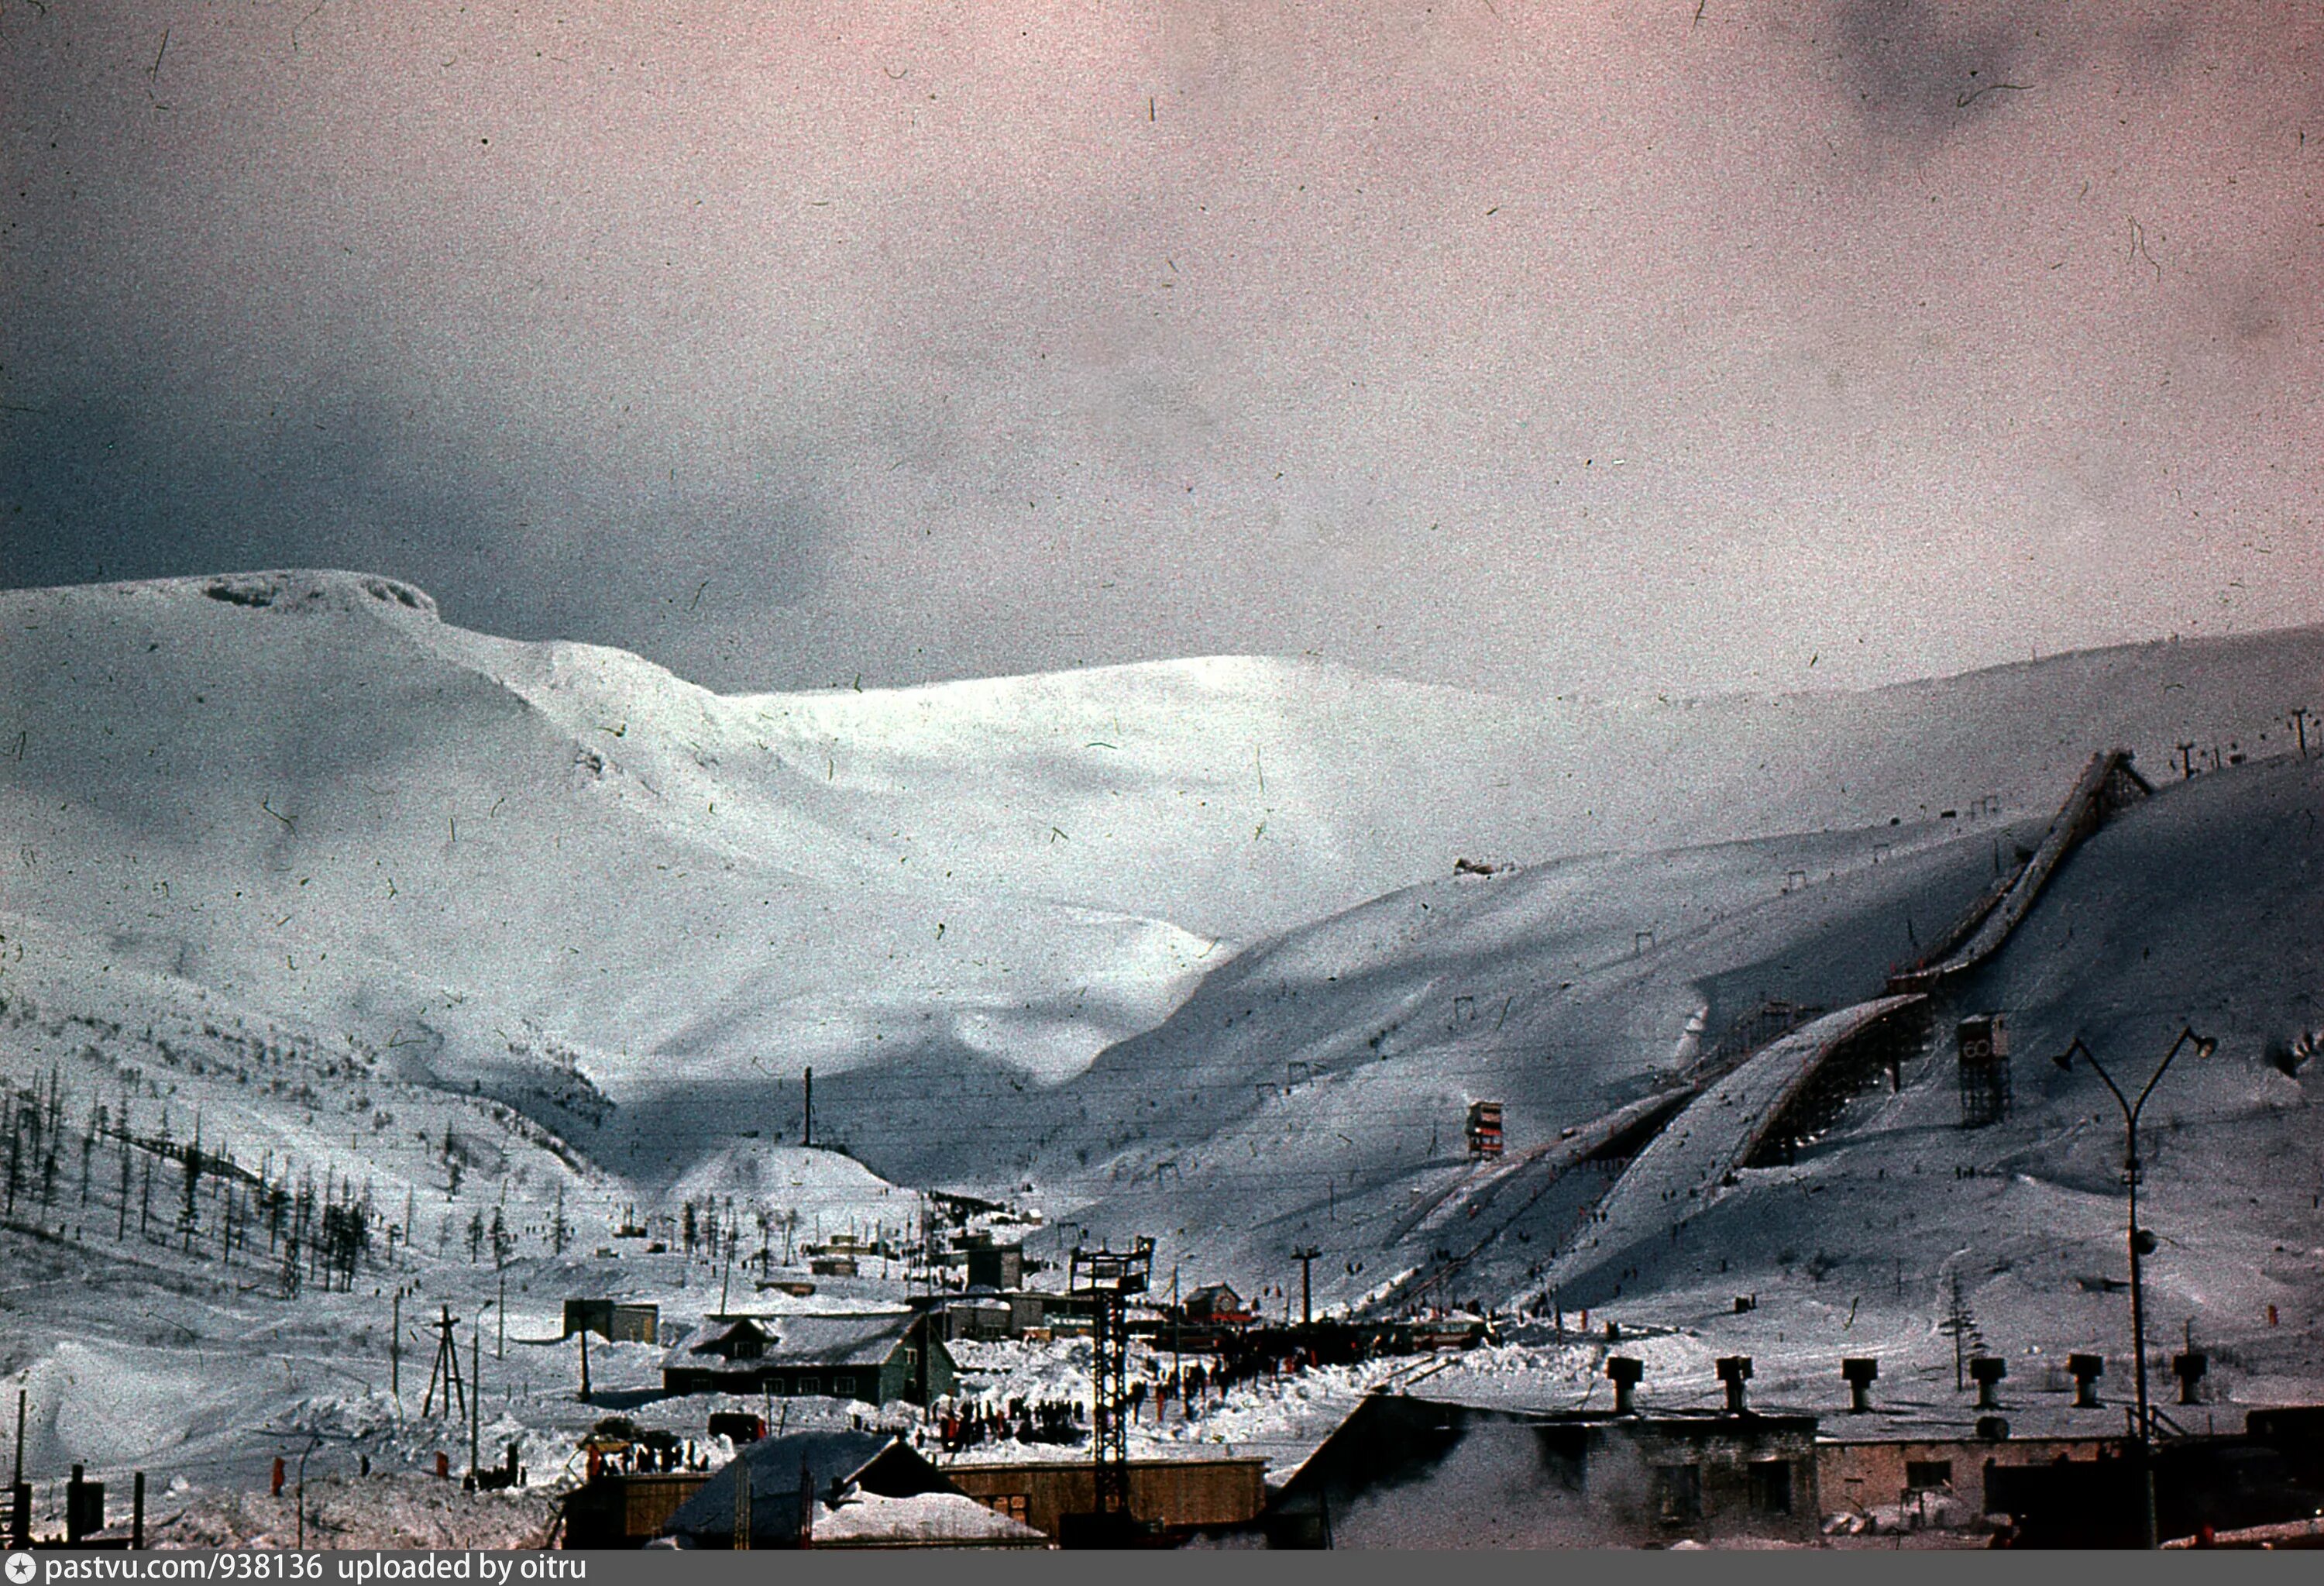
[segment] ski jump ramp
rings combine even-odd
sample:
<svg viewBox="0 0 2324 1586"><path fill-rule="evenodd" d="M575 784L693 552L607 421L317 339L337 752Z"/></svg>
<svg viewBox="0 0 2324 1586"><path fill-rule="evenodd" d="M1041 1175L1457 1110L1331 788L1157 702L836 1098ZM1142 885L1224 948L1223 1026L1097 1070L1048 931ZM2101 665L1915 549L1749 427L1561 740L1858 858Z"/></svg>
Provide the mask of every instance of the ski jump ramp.
<svg viewBox="0 0 2324 1586"><path fill-rule="evenodd" d="M1552 1291L1580 1284L1591 1291L1587 1303L1599 1303L1606 1268L1649 1240L1670 1240L1672 1229L1707 1211L1724 1193L1730 1176L1748 1161L1840 1048L1875 1032L1885 1022L1926 1001L1925 995L1912 993L1883 997L1823 1016L1780 1037L1702 1093L1642 1149L1546 1275Z"/></svg>

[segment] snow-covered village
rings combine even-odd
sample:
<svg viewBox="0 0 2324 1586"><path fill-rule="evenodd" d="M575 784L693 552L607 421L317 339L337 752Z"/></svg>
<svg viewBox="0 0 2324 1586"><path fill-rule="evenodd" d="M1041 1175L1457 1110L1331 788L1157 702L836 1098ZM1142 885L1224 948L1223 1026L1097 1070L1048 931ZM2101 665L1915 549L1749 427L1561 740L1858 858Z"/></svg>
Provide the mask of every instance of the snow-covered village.
<svg viewBox="0 0 2324 1586"><path fill-rule="evenodd" d="M2312 144L2324 24L2276 11L1902 3L889 8L162 5L0 13L0 109L13 150L0 353L0 1530L7 1550L464 1550L681 1554L765 1550L2324 1547L2324 585Z"/></svg>

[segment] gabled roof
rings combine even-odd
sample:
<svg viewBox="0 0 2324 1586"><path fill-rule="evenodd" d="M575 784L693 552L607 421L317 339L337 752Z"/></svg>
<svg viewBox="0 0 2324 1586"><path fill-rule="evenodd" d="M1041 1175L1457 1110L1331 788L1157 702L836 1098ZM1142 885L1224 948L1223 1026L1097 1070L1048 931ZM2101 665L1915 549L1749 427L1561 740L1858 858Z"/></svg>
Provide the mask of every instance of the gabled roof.
<svg viewBox="0 0 2324 1586"><path fill-rule="evenodd" d="M752 1369L767 1367L878 1368L892 1355L918 1317L908 1311L849 1314L799 1314L761 1318L741 1318L730 1324L708 1323L682 1338L665 1358L664 1369L719 1369L723 1364L710 1346L748 1326L767 1341L762 1354L737 1364L738 1369Z"/></svg>
<svg viewBox="0 0 2324 1586"><path fill-rule="evenodd" d="M719 1346L741 1340L756 1339L763 1342L773 1335L754 1318L744 1316L723 1323L706 1323L681 1342L678 1348L687 1353L696 1355L723 1354L726 1352Z"/></svg>
<svg viewBox="0 0 2324 1586"><path fill-rule="evenodd" d="M752 1443L706 1481L672 1516L666 1528L673 1534L730 1538L734 1526L736 1471L749 1472L753 1545L783 1545L797 1535L801 1464L804 1461L818 1504L827 1504L853 1485L884 1497L907 1497L921 1492L958 1492L936 1467L892 1434L849 1431L800 1433Z"/></svg>

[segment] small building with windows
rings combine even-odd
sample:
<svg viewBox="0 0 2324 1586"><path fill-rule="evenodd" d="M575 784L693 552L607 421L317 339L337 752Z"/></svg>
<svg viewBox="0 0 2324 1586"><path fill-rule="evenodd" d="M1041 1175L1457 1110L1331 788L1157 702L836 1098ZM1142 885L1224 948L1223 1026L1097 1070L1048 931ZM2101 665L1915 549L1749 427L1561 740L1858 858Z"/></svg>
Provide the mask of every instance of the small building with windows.
<svg viewBox="0 0 2324 1586"><path fill-rule="evenodd" d="M1243 1297L1226 1284L1212 1284L1194 1288L1186 1295L1183 1305L1183 1316L1187 1323L1199 1325L1243 1326L1256 1321L1256 1313Z"/></svg>
<svg viewBox="0 0 2324 1586"><path fill-rule="evenodd" d="M1260 1526L1272 1546L1393 1548L1614 1546L1754 1538L1810 1542L1819 1535L1815 1415L1681 1410L1628 1415L1476 1406L1375 1392L1328 1438L1278 1491Z"/></svg>
<svg viewBox="0 0 2324 1586"><path fill-rule="evenodd" d="M965 1280L968 1287L1006 1291L1021 1287L1028 1268L1020 1245L998 1243L988 1232L966 1235L960 1242L966 1267Z"/></svg>
<svg viewBox="0 0 2324 1586"><path fill-rule="evenodd" d="M955 1365L941 1340L935 1337L925 1314L908 1310L858 1313L712 1316L680 1340L663 1360L664 1390L673 1394L723 1392L751 1396L829 1397L883 1405L899 1399L925 1406L954 1392Z"/></svg>
<svg viewBox="0 0 2324 1586"><path fill-rule="evenodd" d="M659 1307L656 1304L621 1302L609 1299L569 1298L564 1301L561 1341L588 1331L612 1342L637 1342L651 1344L659 1342Z"/></svg>

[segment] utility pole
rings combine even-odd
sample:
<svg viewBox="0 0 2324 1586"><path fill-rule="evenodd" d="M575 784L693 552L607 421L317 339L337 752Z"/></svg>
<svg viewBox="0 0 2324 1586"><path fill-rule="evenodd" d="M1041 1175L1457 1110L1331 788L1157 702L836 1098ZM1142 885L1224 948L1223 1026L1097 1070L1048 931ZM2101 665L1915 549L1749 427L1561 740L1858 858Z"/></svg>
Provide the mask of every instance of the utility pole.
<svg viewBox="0 0 2324 1586"><path fill-rule="evenodd" d="M392 1303L392 1323L389 1344L392 1395L396 1399L400 1419L401 1405L400 1396L401 1314L401 1288L400 1283L394 1289Z"/></svg>
<svg viewBox="0 0 2324 1586"><path fill-rule="evenodd" d="M471 1391L468 1397L470 1457L469 1487L472 1491L481 1489L479 1465L479 1439L481 1398L480 1340L480 1315L472 1319L472 1344L470 1360Z"/></svg>
<svg viewBox="0 0 2324 1586"><path fill-rule="evenodd" d="M504 1357L505 1330L505 1275L503 1271L499 1277L496 1320L496 1339L495 1360L500 1362Z"/></svg>
<svg viewBox="0 0 2324 1586"><path fill-rule="evenodd" d="M308 1458L319 1445L319 1436L311 1436L308 1445L301 1451L294 1498L297 1512L297 1529L296 1550L304 1552L305 1511L304 1507L304 1478Z"/></svg>
<svg viewBox="0 0 2324 1586"><path fill-rule="evenodd" d="M20 1388L17 1410L14 1470L10 1489L11 1517L11 1548L20 1551L29 1548L31 1537L31 1493L23 1477L23 1459L28 1392Z"/></svg>
<svg viewBox="0 0 2324 1586"><path fill-rule="evenodd" d="M2196 772L2191 755L2197 744L2191 742L2182 742L2174 745L2182 769L2182 779L2190 779Z"/></svg>
<svg viewBox="0 0 2324 1586"><path fill-rule="evenodd" d="M1182 1424L1186 1417L1183 1361L1183 1305L1180 1295L1178 1265L1174 1262L1172 1290L1172 1324L1174 1367L1173 1375L1173 1389L1180 1403Z"/></svg>
<svg viewBox="0 0 2324 1586"><path fill-rule="evenodd" d="M2138 1120L2145 1103L2182 1047L2191 1045L2198 1058L2208 1058L2217 1049L2217 1039L2199 1036L2187 1025L2181 1030L2134 1102L2116 1083L2091 1049L2078 1035L2068 1049L2053 1059L2060 1070L2070 1071L2078 1052L2089 1064L2116 1102L2126 1126L2125 1167L2128 1206L2127 1242L2129 1257L2136 1424L2141 1463L2143 1546L2152 1550L2159 1545L2153 1471L2153 1421L2149 1402L2147 1365L2144 1342L2143 1258L2156 1249L2156 1239L2138 1223L2137 1191L2143 1170L2137 1140Z"/></svg>
<svg viewBox="0 0 2324 1586"><path fill-rule="evenodd" d="M748 1460L738 1455L732 1462L736 1478L735 1508L732 1546L734 1551L748 1551L751 1546L752 1521L751 1509L752 1480Z"/></svg>
<svg viewBox="0 0 2324 1586"><path fill-rule="evenodd" d="M2312 714L2305 707L2295 707L2289 713L2298 734L2300 757L2303 761L2308 757L2304 725Z"/></svg>
<svg viewBox="0 0 2324 1586"><path fill-rule="evenodd" d="M445 1414L449 1415L456 1394L464 1414L468 1407L466 1388L462 1380L456 1335L456 1320L449 1316L448 1305L441 1307L438 1323L435 1324L438 1336L438 1344L423 1401L422 1417L427 1418L431 1413L436 1387L440 1376L444 1383Z"/></svg>
<svg viewBox="0 0 2324 1586"><path fill-rule="evenodd" d="M1312 1261L1322 1254L1320 1249L1312 1245L1296 1248L1291 1253L1302 1265L1302 1329L1312 1329Z"/></svg>
<svg viewBox="0 0 2324 1586"><path fill-rule="evenodd" d="M803 1078L803 1117L802 1147L813 1147L812 1065L805 1067Z"/></svg>

